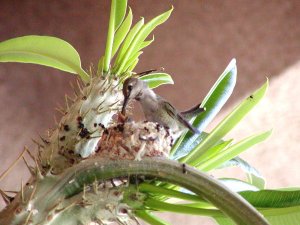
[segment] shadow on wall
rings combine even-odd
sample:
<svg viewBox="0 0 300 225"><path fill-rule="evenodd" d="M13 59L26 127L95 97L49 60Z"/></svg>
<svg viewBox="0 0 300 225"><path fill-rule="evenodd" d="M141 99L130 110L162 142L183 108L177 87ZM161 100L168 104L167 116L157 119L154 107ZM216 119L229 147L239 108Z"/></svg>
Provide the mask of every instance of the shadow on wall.
<svg viewBox="0 0 300 225"><path fill-rule="evenodd" d="M271 80L270 97L279 98L278 89L283 88L282 83L291 85L279 93L286 94L292 90L296 90L296 78L283 79L274 77L300 60L300 5L298 0L282 1L243 1L239 0L219 1L215 0L205 1L194 0L186 1L172 1L144 0L142 5L139 1L130 0L129 4L133 10L136 20L143 16L148 20L154 16L168 9L173 4L175 8L174 12L169 21L155 31L155 42L146 50L140 61L137 72L163 66L167 72L173 75L176 85L159 88L158 93L171 101L180 109L188 108L201 100L231 59L235 57L238 62L238 83L232 102L254 89L264 82L265 76L269 76ZM13 64L0 64L0 105L1 113L0 148L1 166L0 171L5 170L21 151L24 145L33 146L30 138L36 138L38 133L44 134L45 130L53 125L53 116L56 103L63 103L63 97L65 93L70 93L69 81L75 79L70 75L51 69L38 66ZM44 1L30 0L21 1L0 1L0 41L19 36L33 34L57 36L64 39L73 44L80 54L86 68L103 54L109 8L109 1L92 0L80 1L53 1L47 5ZM19 164L8 178L0 183L5 190L18 189L22 177L24 182L28 175L23 165ZM274 109L276 113L271 112L268 116L280 116L281 129L288 134L287 129L292 128L294 136L298 129L294 117L300 114L293 114L291 119L284 113L277 113L276 109L283 105L269 108ZM285 105L288 101L290 112L296 112L289 95L280 95ZM277 164L276 171L266 172L270 176L281 169ZM279 143L276 148L281 149L286 147L285 143ZM289 143L289 134L283 141ZM285 180L275 185L286 184ZM264 150L260 150L260 154L265 154ZM253 132L258 128L254 125ZM294 99L300 94L294 94ZM265 163L270 161L265 157Z"/></svg>

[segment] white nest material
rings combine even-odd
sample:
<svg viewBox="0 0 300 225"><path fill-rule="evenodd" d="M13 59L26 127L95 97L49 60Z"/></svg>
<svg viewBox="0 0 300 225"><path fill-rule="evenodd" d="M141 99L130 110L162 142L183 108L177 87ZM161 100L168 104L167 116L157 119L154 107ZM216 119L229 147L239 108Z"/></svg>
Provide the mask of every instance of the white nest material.
<svg viewBox="0 0 300 225"><path fill-rule="evenodd" d="M98 145L96 152L97 157L110 159L111 160L140 160L147 157L168 157L171 148L173 144L173 134L169 129L164 127L157 123L151 122L128 122L111 127L104 131L104 133Z"/></svg>

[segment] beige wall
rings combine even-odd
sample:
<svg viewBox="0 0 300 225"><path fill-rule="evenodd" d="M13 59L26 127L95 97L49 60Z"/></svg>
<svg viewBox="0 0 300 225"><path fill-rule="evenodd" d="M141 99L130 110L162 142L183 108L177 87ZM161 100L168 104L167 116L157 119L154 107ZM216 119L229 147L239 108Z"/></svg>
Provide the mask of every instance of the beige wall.
<svg viewBox="0 0 300 225"><path fill-rule="evenodd" d="M172 74L176 84L160 88L158 92L180 109L188 108L201 100L230 60L235 57L238 63L238 80L235 92L225 109L230 109L237 101L264 82L267 75L270 79L271 87L264 103L260 105L230 137L242 137L265 129L274 128L274 134L267 142L248 151L244 156L252 163L267 177L269 188L287 185L300 186L298 141L300 137L299 128L300 124L298 99L300 92L299 80L300 72L300 2L296 0L269 1L265 0L246 1L242 0L229 0L225 1L213 0L165 1L151 0L135 1L131 0L129 3L133 10L136 19L143 15L147 20L175 5L174 12L169 21L155 31L155 42L145 50L137 70L140 71L163 66L168 73ZM4 170L21 151L24 145L33 146L31 140L53 125L53 116L56 103L63 103L63 94L71 92L68 83L73 79L72 75L39 66L14 64L0 64L0 111L1 115L0 126L0 171ZM48 35L60 37L72 43L79 52L86 69L92 61L96 64L98 57L103 53L109 5L109 1L104 0L66 1L11 0L0 2L0 41L13 37L31 34ZM1 188L17 190L21 179L26 180L27 174L22 163L13 172L9 179L1 180ZM175 224L182 224L185 219L176 219ZM194 221L188 224L201 224Z"/></svg>

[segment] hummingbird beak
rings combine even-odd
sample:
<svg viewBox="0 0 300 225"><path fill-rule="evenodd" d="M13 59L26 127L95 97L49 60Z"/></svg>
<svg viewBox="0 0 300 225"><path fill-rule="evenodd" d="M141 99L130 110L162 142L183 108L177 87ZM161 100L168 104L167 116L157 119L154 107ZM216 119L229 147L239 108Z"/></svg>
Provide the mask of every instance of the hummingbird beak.
<svg viewBox="0 0 300 225"><path fill-rule="evenodd" d="M126 96L125 96L123 104L121 113L124 115L125 115L126 111L126 107L128 102L130 93Z"/></svg>

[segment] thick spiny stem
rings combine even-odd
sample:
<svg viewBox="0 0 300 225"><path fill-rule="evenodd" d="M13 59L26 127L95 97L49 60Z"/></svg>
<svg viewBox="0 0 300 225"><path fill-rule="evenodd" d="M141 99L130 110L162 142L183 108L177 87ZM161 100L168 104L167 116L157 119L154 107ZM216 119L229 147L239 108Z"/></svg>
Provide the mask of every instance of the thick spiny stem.
<svg viewBox="0 0 300 225"><path fill-rule="evenodd" d="M71 106L68 102L65 110L59 110L63 112L63 116L57 127L52 133L47 141L43 141L43 146L39 145L40 151L40 155L39 160L41 163L44 173L50 169L52 174L59 174L65 169L77 163L95 152L98 143L101 137L103 130L112 123L112 117L119 109L123 97L118 84L118 79L111 79L113 78L99 76L91 79L90 83L83 87L82 85L77 82L78 90L74 91L76 98ZM69 100L66 96L66 103Z"/></svg>
<svg viewBox="0 0 300 225"><path fill-rule="evenodd" d="M30 215L32 224L36 224L42 218L47 218L51 205L53 212L57 213L68 205L61 206L61 202L70 204L69 207L73 207L75 203L79 205L78 198L78 193L82 192L85 185L92 185L95 180L100 181L104 181L111 178L144 175L156 178L179 185L201 196L211 202L234 220L237 224L244 225L251 225L255 224L268 225L268 223L251 205L238 195L230 191L221 184L209 176L199 171L185 165L184 174L182 164L166 159L145 159L141 161L131 161L127 160L115 161L105 161L96 159L89 159L68 169L63 173L54 177L48 177L37 183L36 187L31 188L31 193L35 192L36 194L27 205L27 209L30 208L30 211L20 211L16 216L10 211L18 209L16 203L12 204L0 213L0 224L17 224L22 221ZM12 220L20 222L12 223ZM71 199L78 199L72 202ZM81 219L79 214L77 219ZM41 223L45 225L51 223ZM119 205L120 202L114 206ZM119 200L123 198L123 196Z"/></svg>

